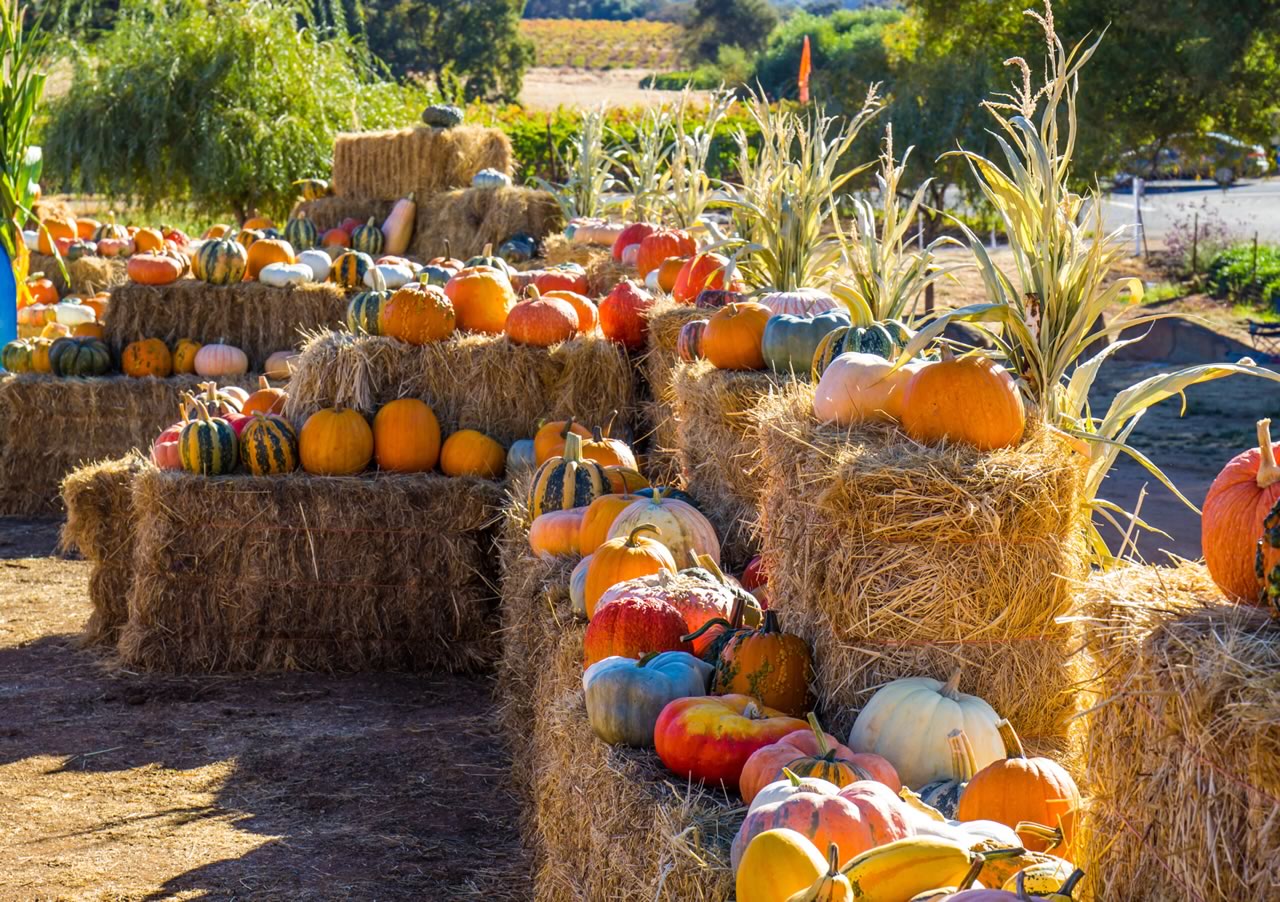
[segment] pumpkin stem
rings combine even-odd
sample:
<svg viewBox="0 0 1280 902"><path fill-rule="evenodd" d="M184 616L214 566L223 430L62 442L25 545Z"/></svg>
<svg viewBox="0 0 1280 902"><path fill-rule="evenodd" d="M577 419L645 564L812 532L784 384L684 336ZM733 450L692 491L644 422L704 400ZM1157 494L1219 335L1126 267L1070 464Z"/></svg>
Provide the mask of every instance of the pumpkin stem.
<svg viewBox="0 0 1280 902"><path fill-rule="evenodd" d="M485 244L481 256L486 257L492 256L492 252L493 246L491 242Z"/></svg>
<svg viewBox="0 0 1280 902"><path fill-rule="evenodd" d="M819 753L818 757L822 757L827 755L831 751L830 746L816 716L815 712L810 711L807 715L807 720L814 734Z"/></svg>
<svg viewBox="0 0 1280 902"><path fill-rule="evenodd" d="M445 238L443 242L445 249L445 255L444 255L446 259L452 259L451 246L449 238Z"/></svg>
<svg viewBox="0 0 1280 902"><path fill-rule="evenodd" d="M637 663L637 668L643 668L661 652L649 652L640 658Z"/></svg>
<svg viewBox="0 0 1280 902"><path fill-rule="evenodd" d="M799 787L801 783L801 778L788 768L784 767L782 770L784 777L790 781L793 787Z"/></svg>
<svg viewBox="0 0 1280 902"><path fill-rule="evenodd" d="M1002 719L995 725L1004 743L1006 751L1006 758L1026 758L1024 747L1012 724L1006 719Z"/></svg>
<svg viewBox="0 0 1280 902"><path fill-rule="evenodd" d="M604 444L604 436L600 426L592 427L592 444Z"/></svg>
<svg viewBox="0 0 1280 902"><path fill-rule="evenodd" d="M699 638L714 626L721 626L728 630L734 629L731 622L722 618L713 618L705 623L695 631L681 637L681 642L690 642Z"/></svg>
<svg viewBox="0 0 1280 902"><path fill-rule="evenodd" d="M561 432L561 438L566 439L571 432L575 421L575 417L571 415L565 422L564 427Z"/></svg>
<svg viewBox="0 0 1280 902"><path fill-rule="evenodd" d="M562 458L567 461L579 463L583 461L582 452L582 443L581 436L574 432L569 432L565 437L565 446Z"/></svg>
<svg viewBox="0 0 1280 902"><path fill-rule="evenodd" d="M615 408L611 413L608 421L604 429L605 435L611 435L613 427L620 412Z"/></svg>
<svg viewBox="0 0 1280 902"><path fill-rule="evenodd" d="M975 853L972 861L968 870L958 884L956 889L959 891L970 889L977 880L981 871L986 863L986 856L982 853Z"/></svg>
<svg viewBox="0 0 1280 902"><path fill-rule="evenodd" d="M1032 821L1019 821L1014 828L1015 833L1020 836L1024 834L1045 842L1049 843L1047 851L1052 852L1064 844L1065 838L1063 830L1059 827L1052 827Z"/></svg>
<svg viewBox="0 0 1280 902"><path fill-rule="evenodd" d="M765 715L754 699L747 702L742 712L742 715L749 720L765 719Z"/></svg>
<svg viewBox="0 0 1280 902"><path fill-rule="evenodd" d="M1085 872L1078 867L1067 879L1056 893L1070 898L1076 886L1085 876Z"/></svg>
<svg viewBox="0 0 1280 902"><path fill-rule="evenodd" d="M840 875L839 866L839 850L836 843L830 842L828 850L828 862L829 868L827 876L832 878Z"/></svg>
<svg viewBox="0 0 1280 902"><path fill-rule="evenodd" d="M958 699L959 695L958 688L961 675L961 671L957 668L941 688L939 694L953 701Z"/></svg>
<svg viewBox="0 0 1280 902"><path fill-rule="evenodd" d="M720 567L711 556L705 553L697 553L695 558L699 566L711 573L722 585L728 585L728 580Z"/></svg>
<svg viewBox="0 0 1280 902"><path fill-rule="evenodd" d="M643 532L651 532L655 534L659 534L657 527L651 524L641 524L633 529L626 540L625 547L634 548L639 546L637 539L638 535Z"/></svg>
<svg viewBox="0 0 1280 902"><path fill-rule="evenodd" d="M528 300L536 300L540 299L541 295L540 291L536 285L531 283L525 289L525 298Z"/></svg>
<svg viewBox="0 0 1280 902"><path fill-rule="evenodd" d="M1277 464L1270 434L1270 418L1265 418L1257 421L1257 432L1261 457L1256 479L1259 488L1266 488L1275 483L1280 481L1280 468Z"/></svg>
<svg viewBox="0 0 1280 902"><path fill-rule="evenodd" d="M771 609L764 612L764 617L763 622L758 632L762 634L769 634L782 632L776 611Z"/></svg>
<svg viewBox="0 0 1280 902"><path fill-rule="evenodd" d="M266 375L260 375L258 382L259 390L267 390L271 388L268 379Z"/></svg>

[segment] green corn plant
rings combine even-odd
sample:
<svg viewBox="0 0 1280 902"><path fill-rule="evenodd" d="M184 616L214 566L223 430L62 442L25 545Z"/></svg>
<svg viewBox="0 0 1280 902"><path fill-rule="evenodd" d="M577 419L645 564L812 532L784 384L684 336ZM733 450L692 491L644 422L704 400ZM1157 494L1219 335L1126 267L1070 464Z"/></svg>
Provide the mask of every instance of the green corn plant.
<svg viewBox="0 0 1280 902"><path fill-rule="evenodd" d="M749 283L782 291L815 286L831 279L841 258L841 241L826 227L837 218L838 195L847 182L871 164L848 167L843 162L861 131L883 108L873 85L857 115L840 121L819 111L803 119L795 113L770 111L766 98L755 94L747 107L761 134L761 152L741 186L725 186L728 205L735 211L742 237L724 245L735 245L740 267Z"/></svg>
<svg viewBox="0 0 1280 902"><path fill-rule="evenodd" d="M759 134L772 136L761 141L754 153L747 131L740 127L732 134L738 151L739 186L725 185L726 190L735 195L751 198L764 198L791 157L790 153L796 139L798 120L795 114L778 106L757 103L753 97L752 109L754 118L760 126ZM759 218L747 208L733 208L734 226L745 243L752 244L758 241Z"/></svg>
<svg viewBox="0 0 1280 902"><path fill-rule="evenodd" d="M910 324L915 320L917 304L928 286L961 268L963 264L942 265L936 253L945 246L960 246L960 242L948 237L940 237L919 248L908 233L918 219L931 179L922 183L904 207L901 183L913 148L909 147L898 162L894 158L892 125L886 129L876 180L881 204L878 210L867 198L850 198L853 215L849 230L845 233L836 217L836 231L847 276L838 278L830 290L846 307L856 325L863 326L891 319Z"/></svg>
<svg viewBox="0 0 1280 902"><path fill-rule="evenodd" d="M539 186L553 194L566 219L581 217L596 217L602 215L610 203L605 194L615 185L612 173L616 162L605 146L606 127L604 109L599 109L582 112L581 124L573 144L569 148L567 154L568 179L563 183L552 183L540 178L536 180Z"/></svg>
<svg viewBox="0 0 1280 902"><path fill-rule="evenodd" d="M715 198L715 186L707 171L715 129L734 102L732 92L715 91L697 124L693 124L697 111L694 106L691 93L687 88L681 95L674 114L675 131L670 160L659 203L666 215L679 228L692 229Z"/></svg>
<svg viewBox="0 0 1280 902"><path fill-rule="evenodd" d="M984 103L994 118L1004 165L965 150L955 152L967 161L979 186L1000 217L1009 236L1015 270L1008 274L993 262L978 236L960 225L976 259L990 301L942 315L917 334L898 359L902 363L938 336L950 320L975 322L1015 373L1034 416L1074 439L1088 458L1085 505L1102 520L1128 535L1134 527L1152 529L1134 514L1098 496L1104 478L1121 453L1135 459L1188 506L1195 507L1151 460L1128 443L1135 427L1149 407L1183 392L1191 386L1237 373L1280 381L1280 377L1245 358L1238 363L1195 366L1145 379L1118 393L1100 417L1090 407L1089 396L1100 366L1119 349L1140 339L1114 340L1085 362L1079 358L1091 345L1171 314L1140 315L1101 326L1098 319L1112 303L1140 301L1143 287L1137 279L1108 280L1113 265L1123 256L1122 229L1107 233L1102 223L1102 203L1096 186L1083 197L1069 191L1068 182L1077 129L1076 104L1080 71L1098 45L1078 43L1068 51L1055 32L1051 3L1046 0L1043 14L1028 11L1044 31L1047 48L1045 85L1034 89L1031 69L1021 57L1005 62L1021 74L1013 92ZM1086 536L1096 562L1105 567L1117 560L1091 518Z"/></svg>
<svg viewBox="0 0 1280 902"><path fill-rule="evenodd" d="M618 167L623 175L622 180L631 195L631 216L637 222L650 222L658 219L662 211L661 199L665 190L670 158L674 148L672 140L673 115L669 108L662 106L647 109L636 127L634 139L629 141L615 131L613 135L617 149L614 156Z"/></svg>

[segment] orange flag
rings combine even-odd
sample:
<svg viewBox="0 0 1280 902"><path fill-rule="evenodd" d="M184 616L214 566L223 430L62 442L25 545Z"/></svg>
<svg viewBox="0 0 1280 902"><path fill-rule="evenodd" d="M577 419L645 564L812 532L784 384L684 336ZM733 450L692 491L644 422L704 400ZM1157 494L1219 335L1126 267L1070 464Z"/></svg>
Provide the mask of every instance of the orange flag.
<svg viewBox="0 0 1280 902"><path fill-rule="evenodd" d="M803 41L802 52L799 69L798 83L799 89L799 101L803 104L809 103L809 79L811 71L811 54L809 38L806 34Z"/></svg>

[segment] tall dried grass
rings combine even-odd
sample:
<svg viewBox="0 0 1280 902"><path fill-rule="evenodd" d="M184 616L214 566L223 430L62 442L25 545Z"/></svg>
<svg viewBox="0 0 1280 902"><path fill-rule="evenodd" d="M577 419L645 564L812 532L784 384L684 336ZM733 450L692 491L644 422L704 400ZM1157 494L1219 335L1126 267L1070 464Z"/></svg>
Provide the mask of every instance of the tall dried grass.
<svg viewBox="0 0 1280 902"><path fill-rule="evenodd" d="M411 251L413 255L424 261L449 252L464 259L481 254L487 244L496 248L504 241L521 232L538 240L563 228L564 220L553 196L544 191L521 187L469 188L440 193L420 199Z"/></svg>

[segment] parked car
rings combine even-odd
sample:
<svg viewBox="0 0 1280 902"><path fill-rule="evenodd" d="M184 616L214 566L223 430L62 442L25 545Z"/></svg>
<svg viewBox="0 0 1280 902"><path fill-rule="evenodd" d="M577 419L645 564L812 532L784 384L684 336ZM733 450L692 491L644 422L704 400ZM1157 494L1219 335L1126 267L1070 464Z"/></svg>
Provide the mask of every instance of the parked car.
<svg viewBox="0 0 1280 902"><path fill-rule="evenodd" d="M1203 135L1188 133L1177 135L1162 144L1145 146L1122 156L1114 181L1117 187L1127 187L1136 176L1148 180L1187 179L1212 179L1224 186L1232 184L1239 179L1263 176L1271 169L1266 149L1260 145L1252 145L1226 134L1211 131Z"/></svg>

